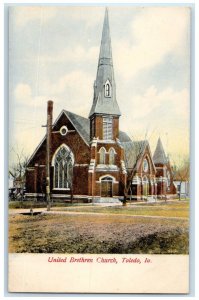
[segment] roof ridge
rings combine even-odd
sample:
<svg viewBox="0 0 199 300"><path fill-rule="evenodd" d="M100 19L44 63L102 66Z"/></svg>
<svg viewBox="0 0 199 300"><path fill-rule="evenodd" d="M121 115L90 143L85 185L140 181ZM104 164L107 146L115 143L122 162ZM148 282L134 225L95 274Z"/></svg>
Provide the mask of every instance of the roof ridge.
<svg viewBox="0 0 199 300"><path fill-rule="evenodd" d="M76 113L74 113L70 111L64 109L63 111L66 113L69 113L78 117L80 117L84 119L89 121L89 119L80 115Z"/></svg>

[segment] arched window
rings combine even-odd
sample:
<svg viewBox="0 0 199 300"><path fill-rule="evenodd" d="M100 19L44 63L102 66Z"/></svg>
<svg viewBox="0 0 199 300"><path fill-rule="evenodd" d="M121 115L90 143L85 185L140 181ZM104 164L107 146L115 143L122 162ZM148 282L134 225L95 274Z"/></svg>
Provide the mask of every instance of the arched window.
<svg viewBox="0 0 199 300"><path fill-rule="evenodd" d="M148 172L149 168L149 165L147 160L146 157L143 161L143 170L144 172Z"/></svg>
<svg viewBox="0 0 199 300"><path fill-rule="evenodd" d="M167 187L169 188L171 184L171 176L169 171L167 171Z"/></svg>
<svg viewBox="0 0 199 300"><path fill-rule="evenodd" d="M110 165L114 165L115 163L115 150L112 148L110 148L109 153L109 163Z"/></svg>
<svg viewBox="0 0 199 300"><path fill-rule="evenodd" d="M111 85L108 79L105 84L105 97L111 97Z"/></svg>
<svg viewBox="0 0 199 300"><path fill-rule="evenodd" d="M149 192L149 184L148 179L145 175L142 182L143 190L143 196L148 196Z"/></svg>
<svg viewBox="0 0 199 300"><path fill-rule="evenodd" d="M94 117L91 121L91 133L92 139L95 135L95 122Z"/></svg>
<svg viewBox="0 0 199 300"><path fill-rule="evenodd" d="M54 160L54 188L63 189L70 188L72 183L73 165L74 160L73 158L73 154L70 150L70 149L63 145L60 148L55 155Z"/></svg>
<svg viewBox="0 0 199 300"><path fill-rule="evenodd" d="M101 147L99 153L100 151L100 164L105 164L105 156L106 152L105 148L102 147L102 149Z"/></svg>

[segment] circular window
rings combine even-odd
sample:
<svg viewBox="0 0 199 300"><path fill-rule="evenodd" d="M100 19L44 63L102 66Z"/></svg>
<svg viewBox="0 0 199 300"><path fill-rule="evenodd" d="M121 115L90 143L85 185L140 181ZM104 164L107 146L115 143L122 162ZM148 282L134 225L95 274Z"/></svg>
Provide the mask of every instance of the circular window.
<svg viewBox="0 0 199 300"><path fill-rule="evenodd" d="M60 133L63 137L64 136L67 134L68 130L68 128L66 126L62 126L60 129Z"/></svg>
<svg viewBox="0 0 199 300"><path fill-rule="evenodd" d="M144 159L143 164L143 171L146 172L148 171L149 167L147 159Z"/></svg>

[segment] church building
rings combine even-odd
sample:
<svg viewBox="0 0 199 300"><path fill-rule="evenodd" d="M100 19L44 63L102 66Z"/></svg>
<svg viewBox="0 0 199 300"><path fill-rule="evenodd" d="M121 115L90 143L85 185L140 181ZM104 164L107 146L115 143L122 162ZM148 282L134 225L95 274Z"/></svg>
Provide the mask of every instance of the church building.
<svg viewBox="0 0 199 300"><path fill-rule="evenodd" d="M121 131L119 125L121 116L121 112L117 101L112 54L108 15L107 8L106 10L104 20L96 79L94 83L94 93L92 106L88 118L83 117L69 111L63 109L55 121L53 123L53 101L48 101L47 108L47 117L49 130L32 155L29 160L26 173L26 198L45 199L46 187L47 166L49 169L49 184L51 197L54 199L61 199L66 200L72 198L87 201L103 199L122 199L125 194L132 199L147 199L149 196L154 198L171 197L176 194L176 190L173 181L172 169L164 151L162 143L159 137L154 155L152 155L148 141L132 141L126 133ZM47 151L49 156L47 161Z"/></svg>

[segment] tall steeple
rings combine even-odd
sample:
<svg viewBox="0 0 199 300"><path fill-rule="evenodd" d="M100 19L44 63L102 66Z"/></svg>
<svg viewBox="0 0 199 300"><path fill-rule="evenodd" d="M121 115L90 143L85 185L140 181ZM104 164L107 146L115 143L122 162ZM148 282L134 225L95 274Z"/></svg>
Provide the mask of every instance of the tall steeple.
<svg viewBox="0 0 199 300"><path fill-rule="evenodd" d="M168 159L167 158L163 147L162 142L160 138L161 137L159 137L155 151L153 157L154 164L166 164L168 163Z"/></svg>
<svg viewBox="0 0 199 300"><path fill-rule="evenodd" d="M101 43L99 58L98 62L98 66L96 79L94 83L94 94L92 107L90 112L89 117L91 117L95 114L102 114L119 116L121 115L119 107L116 100L116 91L114 75L112 55L111 43L108 14L108 9L106 8L103 27Z"/></svg>

